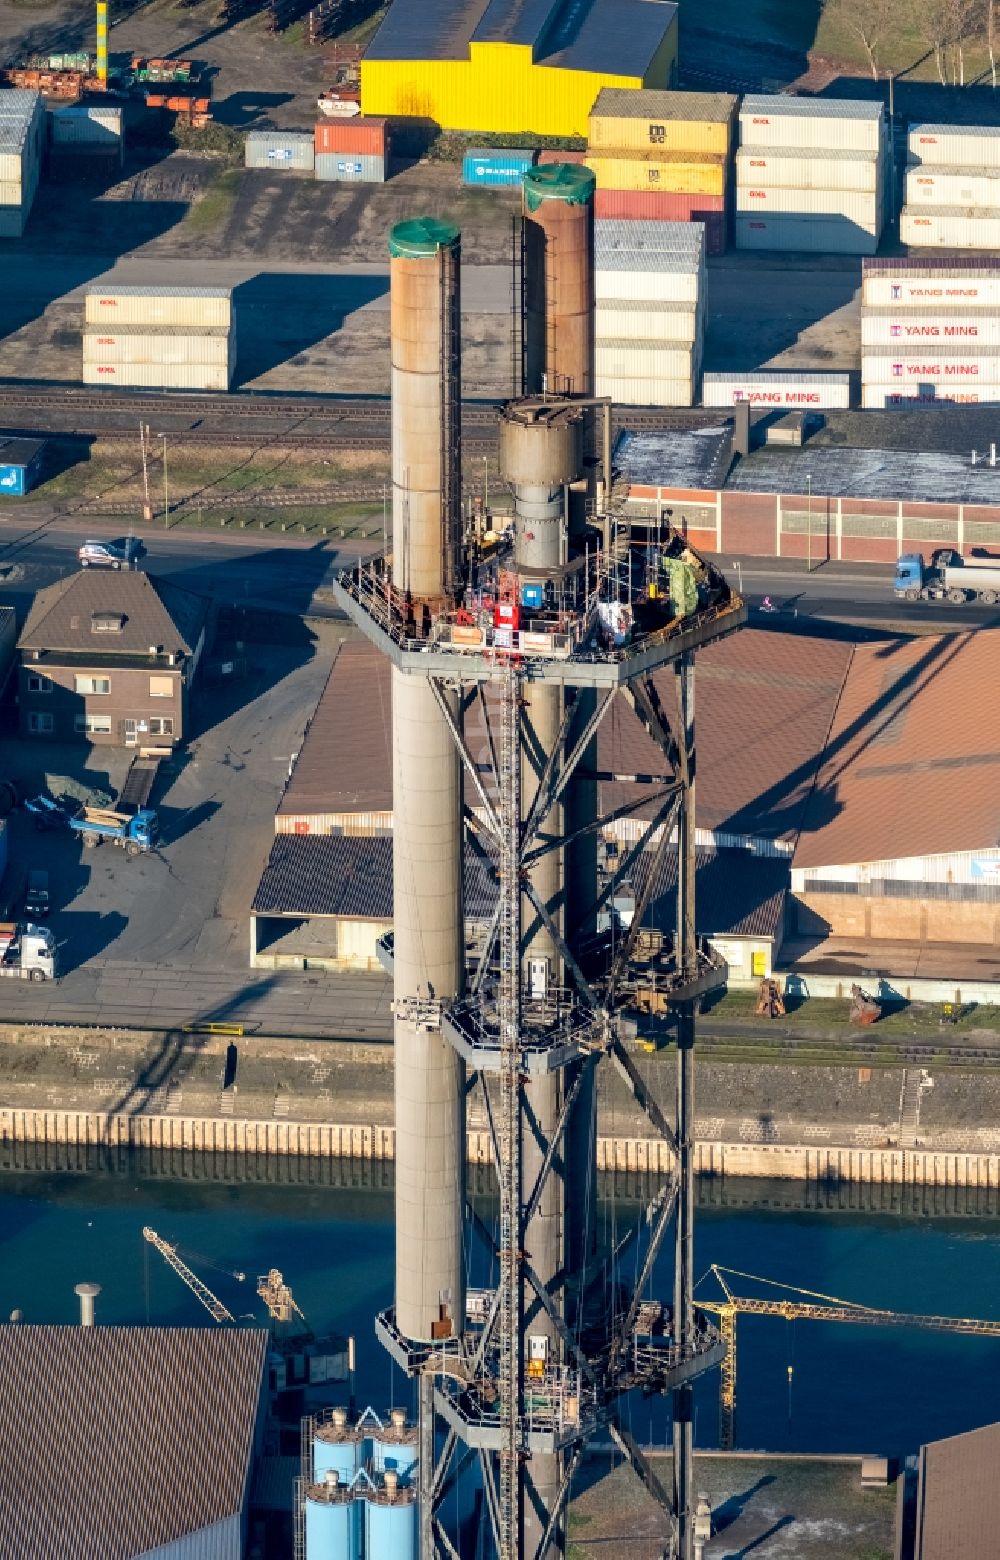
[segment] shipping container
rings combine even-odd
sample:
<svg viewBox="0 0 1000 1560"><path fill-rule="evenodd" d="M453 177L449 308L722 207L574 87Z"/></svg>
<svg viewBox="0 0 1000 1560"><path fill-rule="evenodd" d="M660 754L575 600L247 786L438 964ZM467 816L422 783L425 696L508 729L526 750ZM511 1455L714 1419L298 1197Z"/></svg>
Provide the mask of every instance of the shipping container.
<svg viewBox="0 0 1000 1560"><path fill-rule="evenodd" d="M676 257L665 257L657 270L628 270L623 268L595 269L595 300L598 305L607 300L625 300L641 306L648 302L662 302L697 305L702 292L702 279L700 273L685 264L676 264Z"/></svg>
<svg viewBox="0 0 1000 1560"><path fill-rule="evenodd" d="M861 338L863 346L887 346L936 342L946 348L949 343L991 346L1000 345L1000 309L973 312L968 309L943 310L935 307L932 312L910 312L890 307L863 310L861 320Z"/></svg>
<svg viewBox="0 0 1000 1560"><path fill-rule="evenodd" d="M54 146L78 144L121 147L122 137L122 111L120 107L96 105L76 105L57 109L49 117L50 139Z"/></svg>
<svg viewBox="0 0 1000 1560"><path fill-rule="evenodd" d="M907 312L936 311L941 308L961 308L976 311L1000 308L1000 256L959 255L946 257L913 256L902 258L869 260L864 263L862 273L862 308L883 307Z"/></svg>
<svg viewBox="0 0 1000 1560"><path fill-rule="evenodd" d="M594 212L597 219L677 221L701 223L705 231L705 251L708 256L725 253L728 241L728 219L725 197L714 197L596 190L594 198ZM710 209L715 202L722 209Z"/></svg>
<svg viewBox="0 0 1000 1560"><path fill-rule="evenodd" d="M114 388L134 388L215 392L226 391L231 387L228 367L219 365L133 364L85 362L83 366L82 383L88 386L108 386Z"/></svg>
<svg viewBox="0 0 1000 1560"><path fill-rule="evenodd" d="M885 132L882 103L848 100L747 94L743 99L739 116L741 146L761 146L810 149L881 151Z"/></svg>
<svg viewBox="0 0 1000 1560"><path fill-rule="evenodd" d="M868 255L874 254L878 243L877 236L844 217L826 217L815 215L738 213L735 218L735 242L738 249L793 252Z"/></svg>
<svg viewBox="0 0 1000 1560"><path fill-rule="evenodd" d="M701 337L703 326L703 310L701 304L605 299L595 308L595 333L597 337L639 341L693 343Z"/></svg>
<svg viewBox="0 0 1000 1560"><path fill-rule="evenodd" d="M654 254L669 253L681 253L700 259L704 246L704 236L699 227L688 222L657 221L640 219L600 218L594 222L594 240L595 256L638 251Z"/></svg>
<svg viewBox="0 0 1000 1560"><path fill-rule="evenodd" d="M315 151L320 154L335 153L352 153L365 156L385 156L388 150L388 122L385 118L361 115L353 118L324 118L316 124L314 134Z"/></svg>
<svg viewBox="0 0 1000 1560"><path fill-rule="evenodd" d="M505 149L469 149L463 159L462 180L465 185L519 186L525 172L534 165L535 151L529 148L509 148Z"/></svg>
<svg viewBox="0 0 1000 1560"><path fill-rule="evenodd" d="M930 124L920 124L911 127L908 138L908 155L915 162L949 166L1000 169L1000 127L984 126L961 126Z"/></svg>
<svg viewBox="0 0 1000 1560"><path fill-rule="evenodd" d="M992 251L1000 249L1000 210L958 207L920 207L904 206L900 216L900 239L902 243L915 246Z"/></svg>
<svg viewBox="0 0 1000 1560"><path fill-rule="evenodd" d="M801 189L773 188L759 185L737 186L735 194L735 213L769 213L821 217L844 218L866 232L877 234L881 229L882 207L881 194L868 194L849 190Z"/></svg>
<svg viewBox="0 0 1000 1560"><path fill-rule="evenodd" d="M386 159L382 156L338 153L315 153L315 177L319 181L376 184L384 183L386 179Z"/></svg>
<svg viewBox="0 0 1000 1560"><path fill-rule="evenodd" d="M918 165L907 168L905 184L905 205L930 205L936 207L958 206L963 208L974 207L992 210L1000 209L1000 170L983 169L945 168L935 165Z"/></svg>
<svg viewBox="0 0 1000 1560"><path fill-rule="evenodd" d="M773 151L766 148L744 147L736 155L736 178L739 185L772 188L855 191L874 194L881 186L883 162L876 153L866 151L783 149Z"/></svg>
<svg viewBox="0 0 1000 1560"><path fill-rule="evenodd" d="M536 166L541 166L561 163L578 164L584 163L588 154L586 150L542 149L536 155Z"/></svg>
<svg viewBox="0 0 1000 1560"><path fill-rule="evenodd" d="M975 387L977 382L1000 383L1000 352L994 347L947 344L943 346L930 342L924 346L870 347L862 349L861 372L863 382L893 384L900 388L921 384L951 384Z"/></svg>
<svg viewBox="0 0 1000 1560"><path fill-rule="evenodd" d="M605 88L599 93L589 119L589 142L591 149L617 149L640 150L661 147L677 151L710 153L727 157L731 146L737 99L729 94Z"/></svg>
<svg viewBox="0 0 1000 1560"><path fill-rule="evenodd" d="M595 342L595 376L622 380L633 379L690 379L697 371L699 352L697 344L690 342L658 342L596 337Z"/></svg>
<svg viewBox="0 0 1000 1560"><path fill-rule="evenodd" d="M727 407L742 402L768 407L809 410L850 409L850 375L841 373L825 373L774 372L766 370L747 374L712 373L702 376L702 405L714 407Z"/></svg>
<svg viewBox="0 0 1000 1560"><path fill-rule="evenodd" d="M123 286L108 281L88 287L85 299L85 323L92 324L179 326L212 326L229 328L232 322L232 297L230 288L182 286L175 287Z"/></svg>
<svg viewBox="0 0 1000 1560"><path fill-rule="evenodd" d="M725 196L729 179L729 160L704 155L680 153L660 156L636 152L597 156L589 152L585 163L594 173L598 189L639 191L660 190L684 194Z"/></svg>
<svg viewBox="0 0 1000 1560"><path fill-rule="evenodd" d="M0 206L9 207L21 207L23 203L24 187L20 181L0 181Z"/></svg>
<svg viewBox="0 0 1000 1560"><path fill-rule="evenodd" d="M144 326L126 327L112 331L106 326L87 327L83 334L83 359L84 363L198 365L227 367L231 374L235 367L235 335L225 328L151 330Z"/></svg>
<svg viewBox="0 0 1000 1560"><path fill-rule="evenodd" d="M920 387L911 385L905 393L899 390L898 384L888 384L862 383L861 404L863 409L883 409L906 408L938 404L989 405L1000 403L1000 383L995 384L977 383L975 387L965 386L927 386L924 393L920 393Z"/></svg>
<svg viewBox="0 0 1000 1560"><path fill-rule="evenodd" d="M262 131L246 133L244 144L245 164L247 168L310 172L314 169L314 141L312 132L298 132Z"/></svg>
<svg viewBox="0 0 1000 1560"><path fill-rule="evenodd" d="M679 378L674 380L640 379L636 378L618 379L611 376L595 375L595 396L610 397L616 405L643 407L687 407L695 405L696 387L690 379Z"/></svg>

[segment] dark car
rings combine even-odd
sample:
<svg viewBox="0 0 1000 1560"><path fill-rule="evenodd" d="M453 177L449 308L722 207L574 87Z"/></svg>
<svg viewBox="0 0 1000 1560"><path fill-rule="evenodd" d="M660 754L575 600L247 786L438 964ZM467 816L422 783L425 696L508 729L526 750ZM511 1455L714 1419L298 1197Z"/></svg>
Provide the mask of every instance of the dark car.
<svg viewBox="0 0 1000 1560"><path fill-rule="evenodd" d="M81 804L72 797L64 796L56 800L43 794L24 801L24 807L39 831L59 830L68 828L70 818L75 817L80 810Z"/></svg>
<svg viewBox="0 0 1000 1560"><path fill-rule="evenodd" d="M79 549L78 556L81 567L86 568L91 566L106 567L117 569L134 569L147 550L139 537L122 537L112 541L86 540Z"/></svg>

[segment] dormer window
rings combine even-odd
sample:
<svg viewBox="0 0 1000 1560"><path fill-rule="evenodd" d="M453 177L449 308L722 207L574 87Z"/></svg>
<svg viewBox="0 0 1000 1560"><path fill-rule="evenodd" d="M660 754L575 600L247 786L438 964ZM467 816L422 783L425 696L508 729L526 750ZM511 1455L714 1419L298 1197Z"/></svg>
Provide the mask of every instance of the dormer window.
<svg viewBox="0 0 1000 1560"><path fill-rule="evenodd" d="M122 633L125 623L125 615L117 612L96 611L91 615L91 633Z"/></svg>

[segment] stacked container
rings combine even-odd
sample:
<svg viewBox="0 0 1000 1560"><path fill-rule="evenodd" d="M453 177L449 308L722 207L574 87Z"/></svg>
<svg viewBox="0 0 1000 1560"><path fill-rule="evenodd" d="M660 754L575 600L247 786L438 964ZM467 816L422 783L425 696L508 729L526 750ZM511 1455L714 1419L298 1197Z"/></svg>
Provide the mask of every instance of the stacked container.
<svg viewBox="0 0 1000 1560"><path fill-rule="evenodd" d="M390 148L388 122L385 118L361 115L351 118L324 118L317 122L314 132L315 164L315 177L321 181L364 183L384 183L388 176Z"/></svg>
<svg viewBox="0 0 1000 1560"><path fill-rule="evenodd" d="M1000 402L1000 256L872 260L864 264L862 281L862 407L878 408L944 401L973 404Z"/></svg>
<svg viewBox="0 0 1000 1560"><path fill-rule="evenodd" d="M705 223L707 252L715 255L725 250L728 236L728 199L733 128L737 99L727 94L605 88L600 92L590 116L587 163L596 175L595 213L596 217Z"/></svg>
<svg viewBox="0 0 1000 1560"><path fill-rule="evenodd" d="M99 284L87 289L83 338L83 384L115 387L213 391L229 390L235 369L236 345L231 289L218 287L146 287Z"/></svg>
<svg viewBox="0 0 1000 1560"><path fill-rule="evenodd" d="M314 172L314 137L312 132L288 131L249 131L245 138L244 154L246 167L279 171Z"/></svg>
<svg viewBox="0 0 1000 1560"><path fill-rule="evenodd" d="M534 165L536 152L529 148L480 149L470 148L463 158L462 182L468 186L515 187L520 185L524 174Z"/></svg>
<svg viewBox="0 0 1000 1560"><path fill-rule="evenodd" d="M57 108L49 116L50 164L57 176L61 172L64 177L76 177L79 173L116 174L122 164L124 147L122 110L120 106L103 104L89 104Z"/></svg>
<svg viewBox="0 0 1000 1560"><path fill-rule="evenodd" d="M1000 128L980 126L920 125L910 129L904 205L900 220L900 239L908 245L973 250L1000 250Z"/></svg>
<svg viewBox="0 0 1000 1560"><path fill-rule="evenodd" d="M621 405L689 406L695 403L702 354L705 263L705 228L699 223L602 219L595 221L595 395L610 396Z"/></svg>
<svg viewBox="0 0 1000 1560"><path fill-rule="evenodd" d="M45 113L39 93L24 89L0 89L0 238L18 238L22 236L37 190L41 169L45 131Z"/></svg>
<svg viewBox="0 0 1000 1560"><path fill-rule="evenodd" d="M740 113L740 147L736 159L736 244L738 248L871 255L876 251L883 227L889 146L881 103L760 95L745 96Z"/></svg>

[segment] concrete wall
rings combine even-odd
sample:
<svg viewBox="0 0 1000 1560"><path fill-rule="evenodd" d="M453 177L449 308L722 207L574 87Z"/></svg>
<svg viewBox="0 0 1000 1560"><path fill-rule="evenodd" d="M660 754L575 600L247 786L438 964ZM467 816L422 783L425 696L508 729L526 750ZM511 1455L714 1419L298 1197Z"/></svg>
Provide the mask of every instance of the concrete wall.
<svg viewBox="0 0 1000 1560"><path fill-rule="evenodd" d="M904 898L804 891L789 896L797 930L800 935L835 936L913 942L973 943L994 946L1000 943L1000 903L992 901Z"/></svg>

